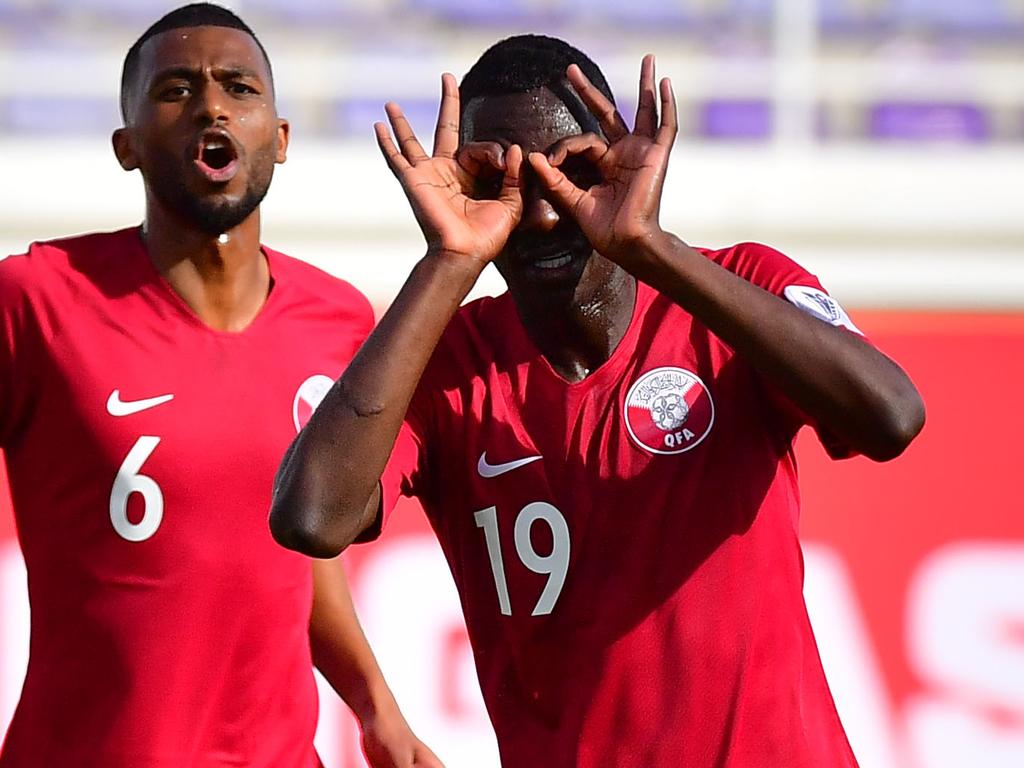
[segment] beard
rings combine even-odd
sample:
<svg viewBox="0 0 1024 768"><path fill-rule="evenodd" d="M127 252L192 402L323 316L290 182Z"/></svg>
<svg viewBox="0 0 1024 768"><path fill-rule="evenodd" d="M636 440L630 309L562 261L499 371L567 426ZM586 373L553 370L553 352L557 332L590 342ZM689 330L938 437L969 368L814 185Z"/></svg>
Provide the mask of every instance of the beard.
<svg viewBox="0 0 1024 768"><path fill-rule="evenodd" d="M252 161L246 168L248 181L243 196L233 199L226 199L220 194L203 195L188 188L179 164L168 157L157 158L155 173L148 174L147 182L153 194L162 205L206 234L219 235L236 227L246 220L258 207L267 194L274 171L275 146L263 147L252 155Z"/></svg>
<svg viewBox="0 0 1024 768"><path fill-rule="evenodd" d="M255 179L250 180L242 197L234 200L212 199L195 196L180 187L176 201L161 200L164 204L189 221L201 231L207 234L216 235L229 231L242 223L257 209L267 193L270 179L268 178L262 183Z"/></svg>

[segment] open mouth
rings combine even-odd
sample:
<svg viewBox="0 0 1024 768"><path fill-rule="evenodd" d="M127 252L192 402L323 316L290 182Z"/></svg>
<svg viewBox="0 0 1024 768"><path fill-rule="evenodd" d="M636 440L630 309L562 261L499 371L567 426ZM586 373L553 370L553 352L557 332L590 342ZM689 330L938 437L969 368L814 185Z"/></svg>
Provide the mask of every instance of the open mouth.
<svg viewBox="0 0 1024 768"><path fill-rule="evenodd" d="M203 150L201 157L202 162L216 170L220 170L224 168L235 159L231 147L214 142L206 146Z"/></svg>
<svg viewBox="0 0 1024 768"><path fill-rule="evenodd" d="M196 151L195 164L202 175L212 182L226 182L234 176L237 169L238 154L233 141L226 132L218 131L206 131L200 138Z"/></svg>

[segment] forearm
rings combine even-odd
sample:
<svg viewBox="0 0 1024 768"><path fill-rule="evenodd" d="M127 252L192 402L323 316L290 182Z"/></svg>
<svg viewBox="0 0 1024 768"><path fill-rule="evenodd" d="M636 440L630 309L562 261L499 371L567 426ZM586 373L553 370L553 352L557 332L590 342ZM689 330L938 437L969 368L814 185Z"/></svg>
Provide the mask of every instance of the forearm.
<svg viewBox="0 0 1024 768"><path fill-rule="evenodd" d="M746 359L810 417L852 447L877 461L897 456L922 427L924 415L921 399L906 374L891 360L856 335L809 316L781 298L736 275L691 249L676 237L669 235L649 240L629 267L638 278L657 288L687 310Z"/></svg>
<svg viewBox="0 0 1024 768"><path fill-rule="evenodd" d="M341 562L337 559L329 561L314 561L314 599L309 632L313 664L363 724L381 715L393 716L398 714L398 708L392 693L386 682L359 623Z"/></svg>
<svg viewBox="0 0 1024 768"><path fill-rule="evenodd" d="M271 514L271 527L276 539L283 545L321 558L335 555L351 543L373 519L376 512L379 482L420 377L445 327L475 281L482 267L439 255L429 255L418 263L388 311L298 436L278 472Z"/></svg>

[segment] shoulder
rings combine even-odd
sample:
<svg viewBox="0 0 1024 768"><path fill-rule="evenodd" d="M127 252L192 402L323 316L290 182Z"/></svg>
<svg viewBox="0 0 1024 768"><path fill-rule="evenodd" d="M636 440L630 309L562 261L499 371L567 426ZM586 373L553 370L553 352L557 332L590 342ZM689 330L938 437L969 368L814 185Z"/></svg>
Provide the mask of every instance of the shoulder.
<svg viewBox="0 0 1024 768"><path fill-rule="evenodd" d="M782 252L770 246L755 242L742 242L725 248L719 249L696 248L696 250L735 274L774 293L781 293L788 285L801 284L817 288L821 287L817 277Z"/></svg>
<svg viewBox="0 0 1024 768"><path fill-rule="evenodd" d="M694 248L717 263L736 273L744 273L767 269L777 270L789 268L794 265L798 266L793 260L774 247L759 242L741 242L722 248L717 249L699 248Z"/></svg>
<svg viewBox="0 0 1024 768"><path fill-rule="evenodd" d="M716 251L697 249L729 270L770 292L785 299L798 308L832 325L843 326L856 333L861 333L850 317L837 300L830 295L817 276L774 248L758 243L740 243L729 248Z"/></svg>
<svg viewBox="0 0 1024 768"><path fill-rule="evenodd" d="M131 228L112 232L95 233L31 243L25 252L0 260L0 300L5 305L19 297L24 299L45 294L50 287L88 279L93 267L122 254L133 238L137 238L137 228Z"/></svg>
<svg viewBox="0 0 1024 768"><path fill-rule="evenodd" d="M497 297L484 297L468 303L459 308L444 331L428 365L426 376L445 389L453 388L482 375L490 368L503 365L502 361L512 359L522 334L518 327L519 319L510 296L507 292Z"/></svg>
<svg viewBox="0 0 1024 768"><path fill-rule="evenodd" d="M509 333L515 328L510 324L520 322L510 295L506 292L497 297L483 297L467 303L458 309L442 335L441 343L454 349L472 350L478 355L489 357L497 356L516 334Z"/></svg>
<svg viewBox="0 0 1024 768"><path fill-rule="evenodd" d="M363 293L350 283L301 260L264 246L264 250L270 259L272 272L275 281L287 286L289 291L294 291L299 299L311 302L315 306L326 308L331 313L367 326L367 334L374 323L374 313L371 303Z"/></svg>

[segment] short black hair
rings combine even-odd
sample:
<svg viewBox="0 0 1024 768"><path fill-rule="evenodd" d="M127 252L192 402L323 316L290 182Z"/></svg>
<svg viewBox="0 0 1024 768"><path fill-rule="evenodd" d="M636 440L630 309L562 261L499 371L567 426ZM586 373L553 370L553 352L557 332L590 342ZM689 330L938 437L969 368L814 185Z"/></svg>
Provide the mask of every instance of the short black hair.
<svg viewBox="0 0 1024 768"><path fill-rule="evenodd" d="M141 48L149 39L161 33L175 29L206 26L226 27L239 30L249 35L255 41L261 52L271 75L271 83L273 77L269 56L254 32L238 15L226 8L207 2L200 2L182 6L169 12L150 26L136 41L127 52L123 66L120 87L120 105L123 119L127 122L129 94L137 74Z"/></svg>
<svg viewBox="0 0 1024 768"><path fill-rule="evenodd" d="M614 97L605 77L596 64L584 53L561 39L535 34L524 34L510 37L498 42L485 51L463 78L460 87L460 101L463 109L473 98L521 93L545 86L560 94L570 87L565 72L570 64L577 64L590 81L614 104Z"/></svg>

